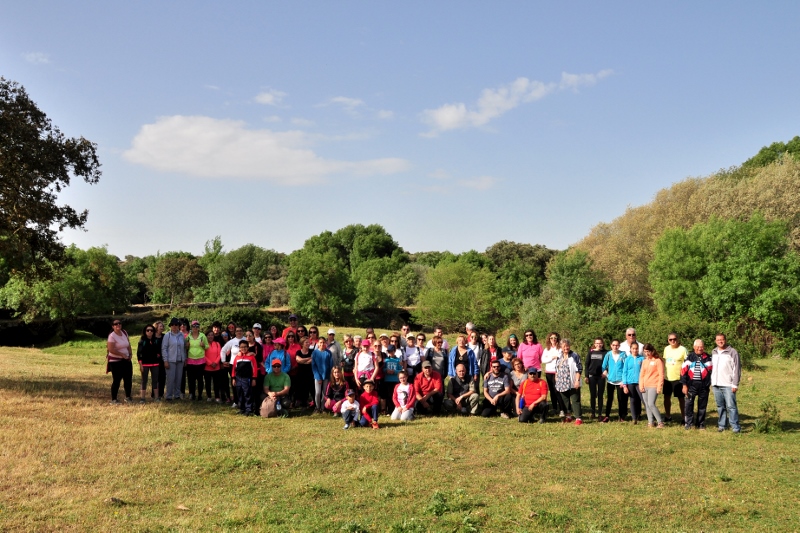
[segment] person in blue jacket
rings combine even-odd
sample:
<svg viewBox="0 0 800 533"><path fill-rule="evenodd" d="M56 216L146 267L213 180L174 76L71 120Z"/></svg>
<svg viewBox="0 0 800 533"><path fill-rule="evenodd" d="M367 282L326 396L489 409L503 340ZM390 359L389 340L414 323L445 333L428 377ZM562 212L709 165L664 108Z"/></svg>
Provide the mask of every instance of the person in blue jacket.
<svg viewBox="0 0 800 533"><path fill-rule="evenodd" d="M606 353L602 365L602 370L603 374L606 378L606 389L607 396L605 410L605 417L600 421L603 423L609 423L614 394L615 390L616 392L618 407L619 422L625 421L627 415L628 395L624 392L623 385L623 373L626 354L620 350L620 340L614 339L611 343L611 350Z"/></svg>
<svg viewBox="0 0 800 533"><path fill-rule="evenodd" d="M467 345L467 336L462 334L457 337L457 345L449 352L448 375L455 378L455 367L459 364L464 364L473 381L479 381L480 373L475 354Z"/></svg>
<svg viewBox="0 0 800 533"><path fill-rule="evenodd" d="M289 354L285 349L286 340L282 337L273 340L274 349L269 355L269 360L279 359L281 362L281 371L288 375L291 368L291 359Z"/></svg>
<svg viewBox="0 0 800 533"><path fill-rule="evenodd" d="M643 397L638 385L642 362L644 361L644 355L638 353L638 345L632 342L629 347L630 353L625 359L623 371L623 389L630 399L630 407L633 424L637 424L641 414L641 410L643 401Z"/></svg>
<svg viewBox="0 0 800 533"><path fill-rule="evenodd" d="M311 358L311 365L315 383L315 391L314 402L315 412L322 413L324 406L324 396L327 389L328 381L333 364L331 352L327 348L325 339L320 338L315 349L313 350Z"/></svg>

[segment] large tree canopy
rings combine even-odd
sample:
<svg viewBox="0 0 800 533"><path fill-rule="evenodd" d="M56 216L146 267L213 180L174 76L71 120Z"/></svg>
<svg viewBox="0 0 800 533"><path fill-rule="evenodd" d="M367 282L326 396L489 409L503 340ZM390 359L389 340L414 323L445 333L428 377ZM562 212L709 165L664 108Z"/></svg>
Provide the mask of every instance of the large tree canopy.
<svg viewBox="0 0 800 533"><path fill-rule="evenodd" d="M96 184L101 174L95 144L83 138L66 138L29 97L22 86L0 77L0 252L7 270L43 274L52 270L38 268L47 262L60 261L64 256L64 247L57 234L67 228L83 228L87 219L88 211L79 213L70 206L57 204L57 195L68 185L73 176L82 177L87 183Z"/></svg>

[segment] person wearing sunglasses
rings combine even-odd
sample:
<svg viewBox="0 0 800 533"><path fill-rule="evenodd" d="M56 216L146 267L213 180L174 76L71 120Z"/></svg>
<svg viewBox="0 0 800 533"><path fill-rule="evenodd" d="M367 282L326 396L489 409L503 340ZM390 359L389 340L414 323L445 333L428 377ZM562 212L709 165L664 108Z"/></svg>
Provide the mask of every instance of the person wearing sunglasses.
<svg viewBox="0 0 800 533"><path fill-rule="evenodd" d="M687 349L680 344L680 340L677 334L673 332L668 335L668 346L665 347L663 353L663 359L665 367L665 377L663 387L664 418L667 423L671 422L671 410L672 404L671 397L674 396L679 406L681 414L681 419L685 422L685 396L683 393L683 385L681 382L681 368L688 355Z"/></svg>
<svg viewBox="0 0 800 533"><path fill-rule="evenodd" d="M160 350L160 346L155 339L155 328L149 324L144 329L137 347L137 359L139 366L141 377L141 395L140 404L146 403L146 395L148 380L148 376L151 380L153 396L156 395L158 387L159 365L161 357ZM157 401L161 401L161 397L157 395Z"/></svg>
<svg viewBox="0 0 800 533"><path fill-rule="evenodd" d="M189 333L186 338L188 345L186 367L188 376L190 400L197 401L202 399L203 384L205 368L205 352L209 345L206 335L200 331L200 325L199 321L195 320L191 322L191 328Z"/></svg>
<svg viewBox="0 0 800 533"><path fill-rule="evenodd" d="M162 340L161 349L162 356L167 374L165 399L169 402L180 399L180 388L186 354L186 344L184 336L180 331L180 327L181 321L177 318L173 317L169 323L170 331L165 334Z"/></svg>

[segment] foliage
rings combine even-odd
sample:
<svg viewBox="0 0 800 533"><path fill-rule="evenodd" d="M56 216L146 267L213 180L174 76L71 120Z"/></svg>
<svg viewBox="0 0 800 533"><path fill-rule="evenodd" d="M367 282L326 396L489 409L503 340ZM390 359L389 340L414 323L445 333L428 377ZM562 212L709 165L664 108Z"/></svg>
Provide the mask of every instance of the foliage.
<svg viewBox="0 0 800 533"><path fill-rule="evenodd" d="M131 294L131 289L118 263L118 259L108 253L105 247L95 247L84 251L72 245L65 250L65 261L61 264L51 266L52 270L47 277L35 281L18 274L13 275L10 281L0 291L0 302L5 306L16 310L17 315L28 321L38 317L44 317L65 322L81 315L104 314L126 311Z"/></svg>
<svg viewBox="0 0 800 533"><path fill-rule="evenodd" d="M760 407L761 415L756 421L754 425L754 431L761 433L777 433L782 431L781 419L780 416L779 411L773 400L764 400Z"/></svg>
<svg viewBox="0 0 800 533"><path fill-rule="evenodd" d="M779 160L784 154L788 154L796 159L800 158L800 136L796 136L787 143L779 142L775 142L768 146L763 147L757 154L743 163L742 166L746 168L760 167L764 167Z"/></svg>
<svg viewBox="0 0 800 533"><path fill-rule="evenodd" d="M767 329L778 332L788 332L798 324L800 297L797 281L800 277L800 258L794 251L789 251L786 224L781 222L768 222L757 213L749 221L712 219L708 223L696 225L688 230L678 229L668 230L656 244L654 259L649 267L655 302L663 312L670 313L687 311L716 320L735 320L750 317L762 323Z"/></svg>
<svg viewBox="0 0 800 533"><path fill-rule="evenodd" d="M66 228L79 229L85 227L88 211L79 213L69 206L57 204L57 194L70 185L71 177L81 177L88 184L98 183L101 173L95 144L83 138L66 138L30 98L22 86L0 77L0 253L6 270L41 276L51 274L53 265L64 259L64 247L57 235Z"/></svg>
<svg viewBox="0 0 800 533"><path fill-rule="evenodd" d="M171 306L182 301L190 301L195 287L201 286L207 282L208 277L205 271L194 257L167 256L160 259L156 265L153 280L154 289L162 291L167 297Z"/></svg>
<svg viewBox="0 0 800 533"><path fill-rule="evenodd" d="M268 304L274 295L281 299L280 293L284 286L287 273L286 255L249 244L226 253L217 252L215 241L209 254L209 249L203 259L208 263L208 291L211 301L227 303L250 301L255 297L258 304ZM266 281L273 283L262 283Z"/></svg>
<svg viewBox="0 0 800 533"><path fill-rule="evenodd" d="M321 322L330 317L346 317L351 314L354 297L352 282L344 260L332 249L321 251L315 250L312 241L312 246L303 248L292 253L289 257L289 265L287 281L290 297L290 305L295 312L312 321ZM315 239L311 237L306 243Z"/></svg>
<svg viewBox="0 0 800 533"><path fill-rule="evenodd" d="M494 274L487 268L480 268L471 262L460 261L444 262L427 271L417 301L417 309L411 314L417 323L432 325L439 325L448 330L460 330L468 322L472 321L483 330L491 331L500 325L499 317L493 304L493 286Z"/></svg>

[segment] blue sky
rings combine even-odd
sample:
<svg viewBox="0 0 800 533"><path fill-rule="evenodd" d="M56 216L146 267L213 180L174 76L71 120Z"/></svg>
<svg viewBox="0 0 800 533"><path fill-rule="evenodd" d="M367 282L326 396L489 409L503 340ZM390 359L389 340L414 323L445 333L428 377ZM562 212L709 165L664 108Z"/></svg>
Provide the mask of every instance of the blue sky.
<svg viewBox="0 0 800 533"><path fill-rule="evenodd" d="M298 249L308 236L354 223L381 223L407 251L483 249L502 239L564 248L582 238L595 224L620 216L628 205L647 203L658 190L690 176L701 176L744 161L766 144L800 135L800 69L793 57L800 48L800 4L793 2L568 2L402 2L25 2L5 4L0 22L0 75L22 84L63 133L97 142L104 173L98 186L75 183L60 197L74 207L91 211L86 232L67 232L63 240L84 247L106 244L118 256L182 250L200 254L206 241L219 234L227 250L251 243L285 252Z"/></svg>

